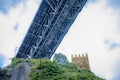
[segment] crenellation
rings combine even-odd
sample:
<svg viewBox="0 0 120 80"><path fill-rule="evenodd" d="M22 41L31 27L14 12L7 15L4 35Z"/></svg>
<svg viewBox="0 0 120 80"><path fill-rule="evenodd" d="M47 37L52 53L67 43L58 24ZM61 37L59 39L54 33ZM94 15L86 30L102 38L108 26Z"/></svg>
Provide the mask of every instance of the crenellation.
<svg viewBox="0 0 120 80"><path fill-rule="evenodd" d="M82 56L83 57L85 57L83 53Z"/></svg>
<svg viewBox="0 0 120 80"><path fill-rule="evenodd" d="M79 57L81 57L81 55L79 54L76 55Z"/></svg>
<svg viewBox="0 0 120 80"><path fill-rule="evenodd" d="M71 58L72 58L72 63L73 63L79 66L80 68L85 69L89 69L90 70L89 62L88 58L88 54L87 53L85 54L81 54L83 55L78 54L77 56L75 53L75 57L73 54Z"/></svg>

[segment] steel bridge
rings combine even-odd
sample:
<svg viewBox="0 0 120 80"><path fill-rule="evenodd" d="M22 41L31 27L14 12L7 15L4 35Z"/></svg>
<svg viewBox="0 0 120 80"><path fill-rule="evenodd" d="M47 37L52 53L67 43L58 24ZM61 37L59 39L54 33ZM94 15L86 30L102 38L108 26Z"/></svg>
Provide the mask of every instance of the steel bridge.
<svg viewBox="0 0 120 80"><path fill-rule="evenodd" d="M25 58L29 57L34 58L41 58L45 57L47 58L51 58L51 57L54 53L57 48L61 42L65 35L68 31L71 25L72 25L80 11L81 11L87 0L42 0L42 2L35 16L27 33L22 43L20 48L19 49L17 54L16 57L21 58Z"/></svg>

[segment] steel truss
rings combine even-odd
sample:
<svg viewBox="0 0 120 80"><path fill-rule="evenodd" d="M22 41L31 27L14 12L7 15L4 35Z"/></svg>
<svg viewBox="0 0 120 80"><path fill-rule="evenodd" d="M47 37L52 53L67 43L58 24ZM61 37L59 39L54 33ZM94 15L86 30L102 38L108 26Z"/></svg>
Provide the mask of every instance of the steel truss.
<svg viewBox="0 0 120 80"><path fill-rule="evenodd" d="M76 18L79 13L82 9L87 0L43 0L37 12L29 29L21 46L16 56L16 57L20 58L19 57L25 58L29 57L34 58L42 58L44 57L51 58L51 57L54 53L57 48L61 42L65 35L68 31L71 25L72 25Z"/></svg>

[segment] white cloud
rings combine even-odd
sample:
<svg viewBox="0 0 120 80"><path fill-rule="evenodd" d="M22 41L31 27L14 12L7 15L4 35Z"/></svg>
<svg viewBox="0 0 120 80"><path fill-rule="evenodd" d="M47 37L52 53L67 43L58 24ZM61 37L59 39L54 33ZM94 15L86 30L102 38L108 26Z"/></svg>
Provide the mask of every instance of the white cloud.
<svg viewBox="0 0 120 80"><path fill-rule="evenodd" d="M117 32L118 28L118 24L119 16L118 11L112 8L107 6L107 0L99 0L99 1L95 3L91 3L84 7L82 11L77 18L75 22L72 26L68 33L65 37L61 44L60 45L56 52L61 52L67 55L70 61L70 55L73 54L81 54L81 52L85 53L86 52L88 53L90 61L91 70L96 73L96 75L100 76L108 80L112 80L116 73L114 72L115 68L116 62L118 59L120 55L119 51L120 49L119 47L116 48L110 52L108 48L109 48L110 45L106 45L104 42L106 41L104 40L108 40L112 43L115 43L113 42L120 44L120 33Z"/></svg>
<svg viewBox="0 0 120 80"><path fill-rule="evenodd" d="M19 4L15 7L10 9L7 15L1 14L0 15L0 20L1 24L0 31L0 52L4 54L1 55L5 56L5 58L6 60L4 65L7 65L8 63L9 58L11 58L15 56L15 47L20 47L20 45L25 35L26 31L27 31L30 24L36 12L38 7L41 0L28 0L25 4L21 3ZM18 31L15 31L14 29L14 25L15 27L17 22L18 26Z"/></svg>
<svg viewBox="0 0 120 80"><path fill-rule="evenodd" d="M97 74L97 75L107 79L108 80L112 80L112 79L115 75L114 69L120 57L120 48L118 47L111 51L108 51L109 45L104 44L105 40L109 40L111 44L112 43L115 43L113 42L120 44L120 36L118 22L120 15L119 17L119 12L114 9L111 7L106 6L106 4L107 0L100 0L95 3L90 3L85 7L84 7L82 11L77 18L75 22L70 29L68 33L63 40L56 52L61 52L68 56L68 57L70 61L71 54L76 54L88 52L90 62L91 70ZM14 56L16 46L19 47L30 24L33 18L39 3L40 3L41 0L28 0L28 2L24 4L19 4L17 7L10 9L8 14L6 15L0 14L0 20L1 24L0 31L0 53L6 57L6 63L4 64L8 64L8 59ZM19 26L17 31L16 31L13 29L16 24L16 22Z"/></svg>

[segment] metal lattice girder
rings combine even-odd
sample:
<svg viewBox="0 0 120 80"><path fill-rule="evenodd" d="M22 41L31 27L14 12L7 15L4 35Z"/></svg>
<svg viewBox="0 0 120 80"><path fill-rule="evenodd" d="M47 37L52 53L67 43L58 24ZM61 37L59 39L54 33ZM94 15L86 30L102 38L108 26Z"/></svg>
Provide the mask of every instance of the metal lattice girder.
<svg viewBox="0 0 120 80"><path fill-rule="evenodd" d="M25 58L29 56L33 58L40 58L44 57L51 58L51 57L55 51L58 46L61 42L63 38L68 31L71 25L72 25L76 18L79 13L83 7L87 0L43 0L41 4L33 21L30 27L22 44L16 56L17 57L21 57Z"/></svg>

